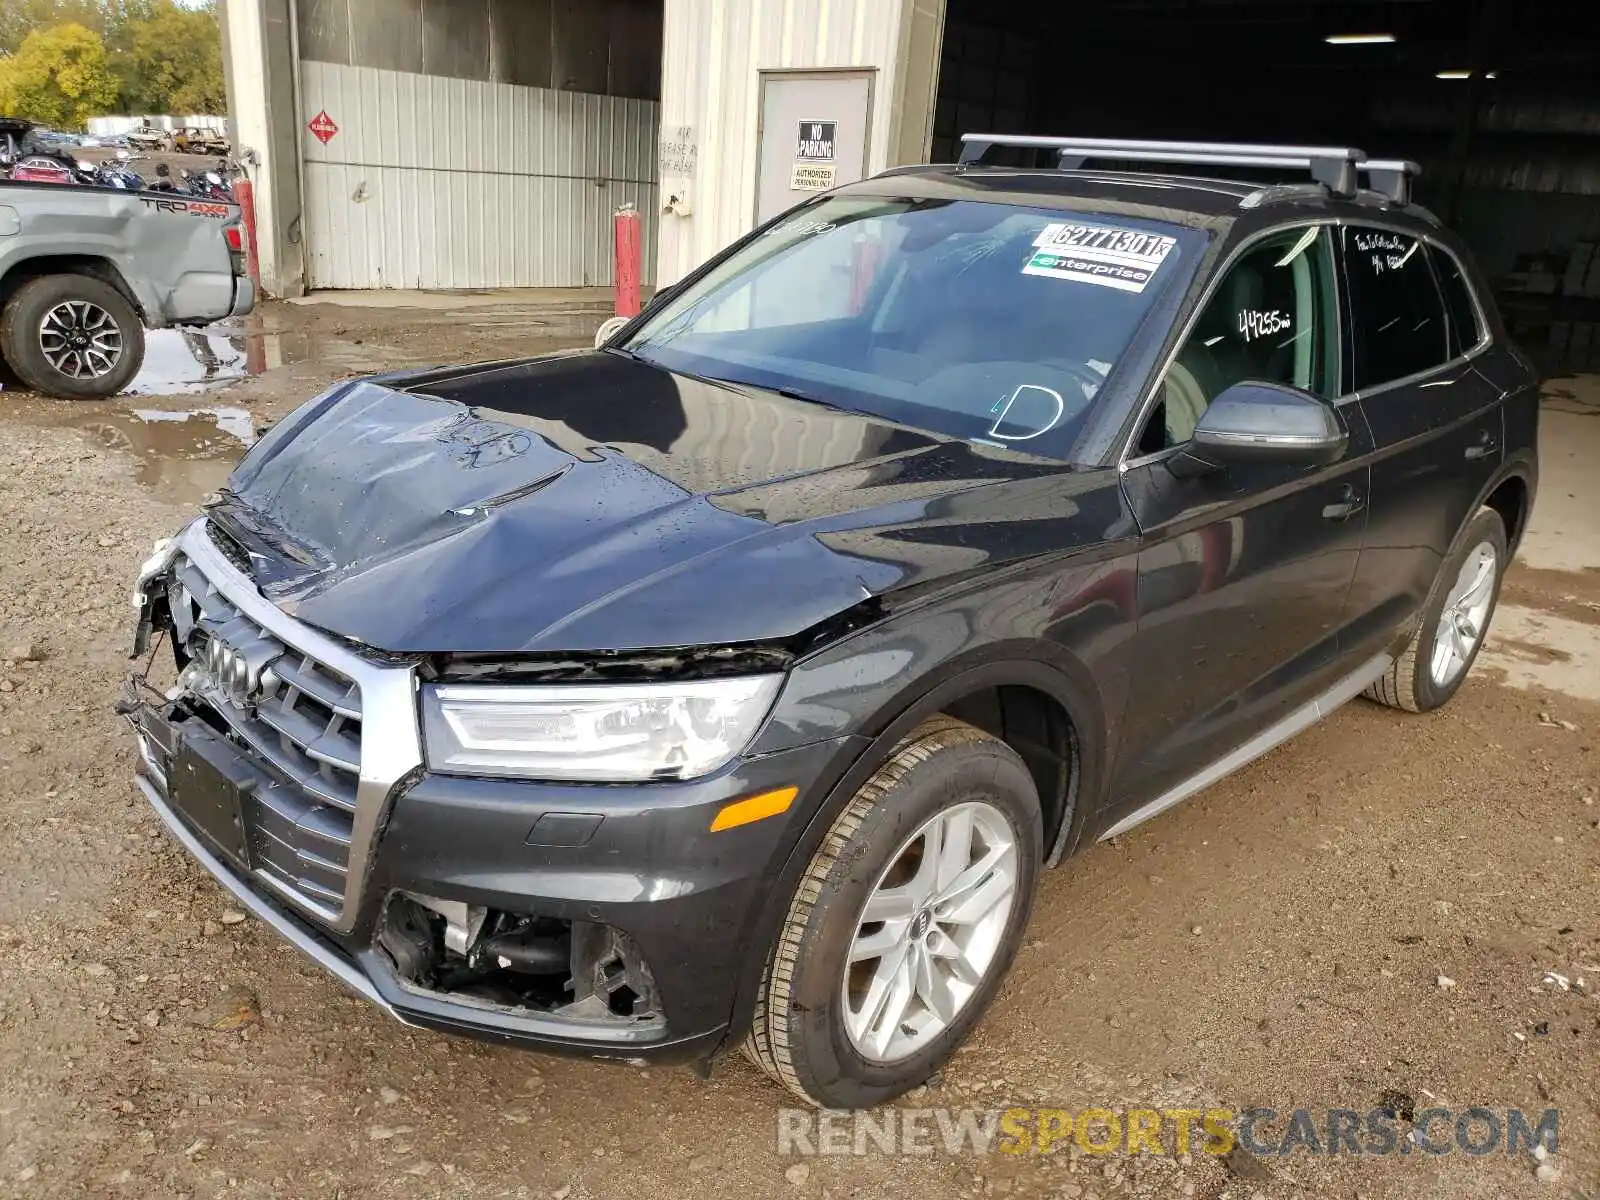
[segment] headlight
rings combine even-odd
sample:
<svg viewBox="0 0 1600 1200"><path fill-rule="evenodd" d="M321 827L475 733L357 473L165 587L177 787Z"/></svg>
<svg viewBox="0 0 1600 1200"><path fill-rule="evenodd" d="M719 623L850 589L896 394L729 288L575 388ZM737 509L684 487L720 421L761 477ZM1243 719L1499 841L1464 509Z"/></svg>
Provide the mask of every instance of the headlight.
<svg viewBox="0 0 1600 1200"><path fill-rule="evenodd" d="M783 678L777 674L679 683L580 686L434 685L422 689L423 724L429 768L448 774L511 776L550 780L615 782L694 778L719 768L745 748L770 708Z"/></svg>

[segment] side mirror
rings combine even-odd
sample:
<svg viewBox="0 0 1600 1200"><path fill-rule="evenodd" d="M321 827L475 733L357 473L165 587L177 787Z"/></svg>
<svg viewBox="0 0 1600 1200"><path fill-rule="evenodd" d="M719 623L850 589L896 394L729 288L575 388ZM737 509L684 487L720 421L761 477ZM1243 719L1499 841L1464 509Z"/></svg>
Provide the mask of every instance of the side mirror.
<svg viewBox="0 0 1600 1200"><path fill-rule="evenodd" d="M594 347L599 350L608 339L633 318L615 316L606 320L600 327L595 336ZM657 307L668 299L677 290L677 284L658 288L641 307L641 315Z"/></svg>
<svg viewBox="0 0 1600 1200"><path fill-rule="evenodd" d="M621 316L612 316L602 323L594 336L594 349L599 350L619 330L630 322L632 318Z"/></svg>
<svg viewBox="0 0 1600 1200"><path fill-rule="evenodd" d="M1262 381L1243 381L1227 388L1211 401L1197 424L1189 445L1167 462L1174 476L1187 478L1248 464L1323 465L1339 460L1348 444L1348 432L1338 408L1316 396L1285 385Z"/></svg>

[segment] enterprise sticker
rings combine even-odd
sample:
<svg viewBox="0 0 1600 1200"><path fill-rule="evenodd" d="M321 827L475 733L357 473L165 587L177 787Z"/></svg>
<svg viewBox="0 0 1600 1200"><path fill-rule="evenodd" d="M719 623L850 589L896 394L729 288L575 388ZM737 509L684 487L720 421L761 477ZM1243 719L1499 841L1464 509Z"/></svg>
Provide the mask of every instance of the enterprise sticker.
<svg viewBox="0 0 1600 1200"><path fill-rule="evenodd" d="M1044 228L1033 243L1034 249L1021 273L1090 283L1136 293L1142 292L1175 245L1174 237L1139 231L1070 223L1051 223Z"/></svg>

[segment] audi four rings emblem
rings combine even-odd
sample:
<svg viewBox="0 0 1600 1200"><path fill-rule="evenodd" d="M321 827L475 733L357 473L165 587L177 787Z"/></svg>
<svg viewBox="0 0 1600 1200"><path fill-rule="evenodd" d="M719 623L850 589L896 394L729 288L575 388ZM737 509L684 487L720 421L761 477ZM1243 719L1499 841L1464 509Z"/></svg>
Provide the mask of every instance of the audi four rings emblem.
<svg viewBox="0 0 1600 1200"><path fill-rule="evenodd" d="M268 673L268 663L263 663L254 669L244 654L213 634L207 640L204 650L204 657L207 673L224 698L236 707L243 708L262 698L264 680Z"/></svg>

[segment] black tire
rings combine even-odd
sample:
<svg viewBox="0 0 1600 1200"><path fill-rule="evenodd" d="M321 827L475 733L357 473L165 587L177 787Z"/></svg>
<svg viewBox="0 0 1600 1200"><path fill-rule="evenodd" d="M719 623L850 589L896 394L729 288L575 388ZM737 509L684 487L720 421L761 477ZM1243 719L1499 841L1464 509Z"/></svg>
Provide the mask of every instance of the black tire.
<svg viewBox="0 0 1600 1200"><path fill-rule="evenodd" d="M1006 744L963 722L941 715L923 723L903 740L836 819L798 885L766 971L746 1054L765 1072L810 1104L831 1109L854 1109L884 1103L927 1080L965 1039L994 997L1016 953L1030 913L1043 840L1041 811L1034 783L1023 761ZM843 994L848 955L867 899L916 832L935 816L974 799L985 803L1005 818L1016 852L1011 907L988 965L972 992L945 1027L918 1050L894 1061L873 1061L856 1050L845 1027Z"/></svg>
<svg viewBox="0 0 1600 1200"><path fill-rule="evenodd" d="M25 387L36 392L65 399L103 398L118 393L131 382L142 364L145 347L143 324L132 304L114 287L96 278L78 273L36 277L19 287L0 312L0 353ZM102 374L79 376L61 370L47 358L40 330L48 314L68 302L81 302L93 306L108 315L122 341L112 366Z"/></svg>
<svg viewBox="0 0 1600 1200"><path fill-rule="evenodd" d="M1404 653L1381 678L1366 689L1366 697L1390 707L1416 713L1432 711L1449 701L1464 682L1483 644L1498 601L1501 583L1509 560L1508 540L1503 520L1493 509L1481 508L1464 529L1451 553L1444 560L1421 612L1418 630ZM1462 667L1443 685L1434 679L1431 668L1443 613L1451 591L1469 557L1483 544L1491 547L1495 556L1492 589L1485 617Z"/></svg>

